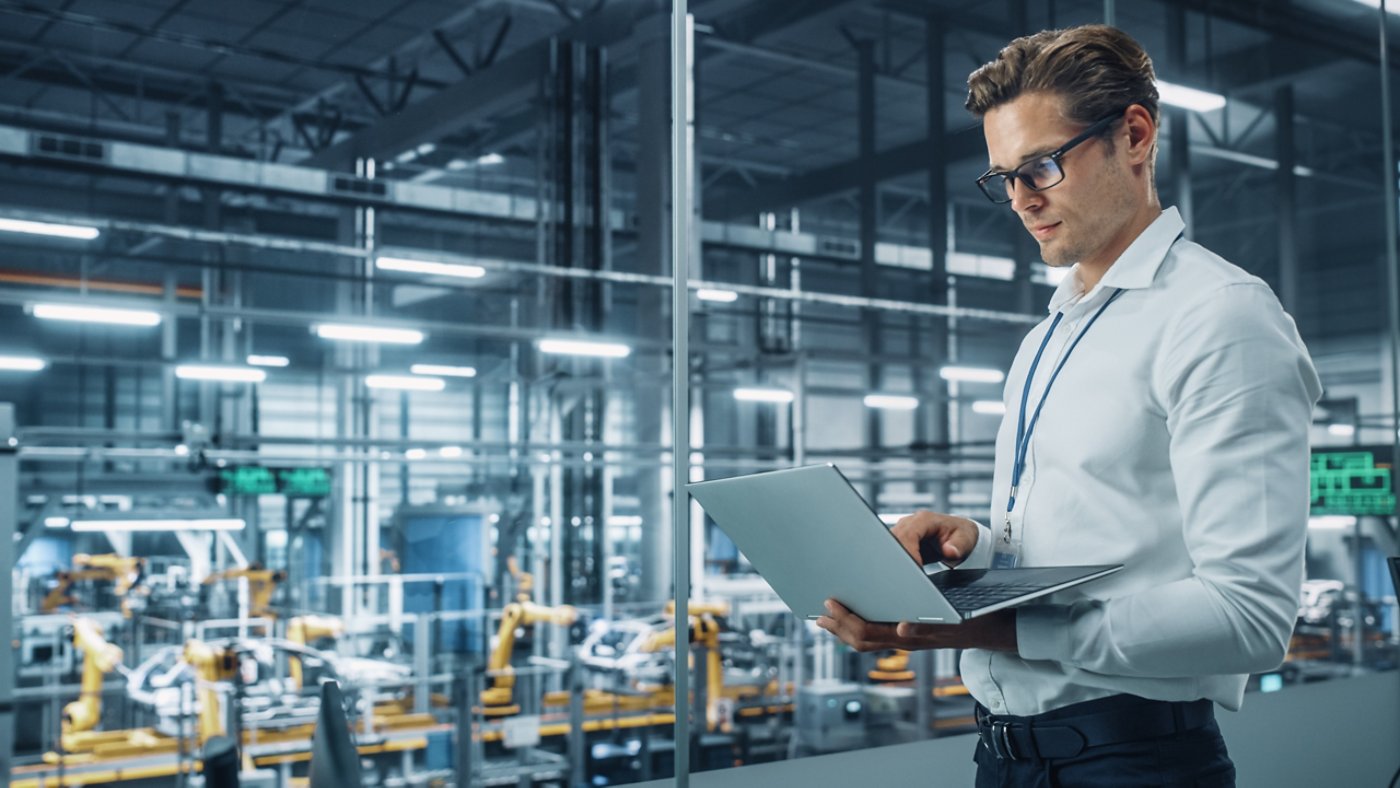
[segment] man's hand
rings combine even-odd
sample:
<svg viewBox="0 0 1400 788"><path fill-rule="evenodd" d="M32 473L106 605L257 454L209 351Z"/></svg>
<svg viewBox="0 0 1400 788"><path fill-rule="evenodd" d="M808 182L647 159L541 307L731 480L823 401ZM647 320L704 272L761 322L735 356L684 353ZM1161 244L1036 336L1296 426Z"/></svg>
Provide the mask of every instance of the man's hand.
<svg viewBox="0 0 1400 788"><path fill-rule="evenodd" d="M913 650L952 648L960 649L975 648L999 651L1017 652L1016 614L1013 608L978 617L958 625L918 624L903 622L896 624L867 622L835 600L826 600L828 615L817 618L817 625L833 634L857 651L866 652L890 649Z"/></svg>
<svg viewBox="0 0 1400 788"><path fill-rule="evenodd" d="M974 520L921 510L899 520L891 530L906 551L923 565L939 561L954 566L961 562L972 552L978 541L979 530Z"/></svg>

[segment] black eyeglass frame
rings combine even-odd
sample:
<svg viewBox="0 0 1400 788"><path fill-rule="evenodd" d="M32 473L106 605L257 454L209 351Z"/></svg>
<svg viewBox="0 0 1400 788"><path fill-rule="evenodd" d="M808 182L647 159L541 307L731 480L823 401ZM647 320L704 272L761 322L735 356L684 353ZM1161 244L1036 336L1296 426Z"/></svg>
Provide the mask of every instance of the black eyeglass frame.
<svg viewBox="0 0 1400 788"><path fill-rule="evenodd" d="M1109 126L1123 115L1123 111L1118 111L1097 121L1054 151L1027 161L1012 170L1000 171L990 169L976 179L977 186L988 199L997 204L1005 204L1013 201L1007 185L1017 180L1033 191L1040 192L1055 186L1064 181L1065 173L1061 160L1069 151L1086 141L1104 132ZM1050 159L1059 172L1059 178L1053 182L1042 187L1036 187L1028 176L1021 173L1022 168ZM999 175L1002 180L999 188L990 189L986 185Z"/></svg>

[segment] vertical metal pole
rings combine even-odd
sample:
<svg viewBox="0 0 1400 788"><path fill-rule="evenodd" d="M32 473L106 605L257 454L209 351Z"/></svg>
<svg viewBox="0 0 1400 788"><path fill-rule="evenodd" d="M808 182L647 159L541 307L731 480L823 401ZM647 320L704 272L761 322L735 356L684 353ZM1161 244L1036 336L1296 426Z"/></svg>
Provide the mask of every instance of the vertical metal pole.
<svg viewBox="0 0 1400 788"><path fill-rule="evenodd" d="M1277 88L1275 95L1275 142L1278 167L1276 173L1276 223L1277 231L1280 299L1285 310L1296 316L1298 308L1298 280L1299 260L1296 229L1296 190L1294 124L1294 94L1291 84Z"/></svg>
<svg viewBox="0 0 1400 788"><path fill-rule="evenodd" d="M689 498L685 486L689 479L689 294L690 174L689 157L693 144L691 85L691 45L692 25L686 0L673 0L672 37L672 143L673 381L672 424L673 446L673 497L671 509L673 533L673 565L676 631L675 646L675 694L674 759L677 788L688 788L690 766L689 639L681 635L681 623L687 620L690 574Z"/></svg>
<svg viewBox="0 0 1400 788"><path fill-rule="evenodd" d="M12 568L15 562L14 548L17 529L16 501L18 497L18 463L15 433L14 406L10 403L0 403L0 570L0 628L0 633L4 633L3 646L0 646L0 785L9 785L10 781L15 729L14 684L17 663L13 630L13 605Z"/></svg>
<svg viewBox="0 0 1400 788"><path fill-rule="evenodd" d="M944 148L946 114L944 101L945 69L945 42L942 18L931 14L925 21L926 59L926 161L928 166L929 230L931 302L945 304L947 297L946 259L949 248L949 215L947 195L947 158ZM931 693L937 679L932 652L924 651L911 655L911 663L916 672L915 719L918 739L929 737L933 718ZM937 445L946 442L948 437L948 392L942 380L934 375L919 423L927 442ZM934 317L930 323L931 362L935 366L942 363L947 345L946 325L941 317ZM1018 248L1018 274L1025 304L1028 310L1031 295L1030 270L1033 257L1028 250ZM936 483L934 504L937 511L947 512L949 484L946 480ZM1016 10L1023 25L1025 7L1023 1Z"/></svg>
<svg viewBox="0 0 1400 788"><path fill-rule="evenodd" d="M1188 110L1173 107L1165 109L1169 130L1171 173L1174 200L1186 227L1186 233L1189 238L1194 225L1189 143L1190 114ZM1182 74L1186 69L1186 10L1179 6L1168 8L1168 61L1173 73Z"/></svg>
<svg viewBox="0 0 1400 788"><path fill-rule="evenodd" d="M1382 119L1383 175L1386 229L1386 273L1390 335L1392 404L1391 438L1393 454L1392 469L1392 490L1400 490L1400 252L1397 248L1397 219L1396 166L1394 153L1388 56L1387 23L1387 1L1381 0L1378 13Z"/></svg>
<svg viewBox="0 0 1400 788"><path fill-rule="evenodd" d="M879 214L878 183L875 176L876 116L875 42L869 39L856 42L858 64L857 75L857 118L860 171L858 202L858 226L861 270L861 295L867 298L879 297L876 252ZM874 310L862 309L861 316L867 351L874 357L881 353L881 316ZM882 442L882 421L879 409L867 408L865 415L864 444L871 450L877 449ZM867 366L867 390L873 393L881 390L883 385L881 364L873 363ZM876 473L872 473L866 499L879 512L879 493L882 489Z"/></svg>
<svg viewBox="0 0 1400 788"><path fill-rule="evenodd" d="M1112 26L1116 24L1115 20L1116 16L1115 11L1115 0L1104 0L1104 24Z"/></svg>

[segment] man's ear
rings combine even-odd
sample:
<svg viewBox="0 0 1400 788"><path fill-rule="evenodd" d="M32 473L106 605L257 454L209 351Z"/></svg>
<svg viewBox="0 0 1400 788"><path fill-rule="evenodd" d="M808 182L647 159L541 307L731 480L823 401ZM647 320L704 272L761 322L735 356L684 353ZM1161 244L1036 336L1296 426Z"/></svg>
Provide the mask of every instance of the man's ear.
<svg viewBox="0 0 1400 788"><path fill-rule="evenodd" d="M1146 163L1149 159L1157 138L1158 128L1150 113L1141 105L1133 104L1124 113L1124 128L1128 137L1128 148L1129 164L1136 165Z"/></svg>

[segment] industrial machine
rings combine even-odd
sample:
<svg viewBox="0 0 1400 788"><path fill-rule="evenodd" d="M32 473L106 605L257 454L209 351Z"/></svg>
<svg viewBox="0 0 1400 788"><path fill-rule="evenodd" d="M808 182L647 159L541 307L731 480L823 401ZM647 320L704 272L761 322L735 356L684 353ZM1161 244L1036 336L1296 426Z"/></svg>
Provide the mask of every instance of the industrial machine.
<svg viewBox="0 0 1400 788"><path fill-rule="evenodd" d="M73 569L56 573L54 586L41 602L42 613L53 613L64 607L78 606L78 599L70 593L75 584L92 581L109 583L124 615L129 617L131 612L132 591L141 580L146 560L140 557L125 557L114 554L101 554L95 555L80 553L73 556ZM88 607L97 607L90 603Z"/></svg>
<svg viewBox="0 0 1400 788"><path fill-rule="evenodd" d="M249 595L248 616L255 618L274 618L278 617L271 607L271 601L280 583L286 580L286 571L266 569L255 563L246 567L213 572L204 579L203 584L206 588L221 582L247 580Z"/></svg>

